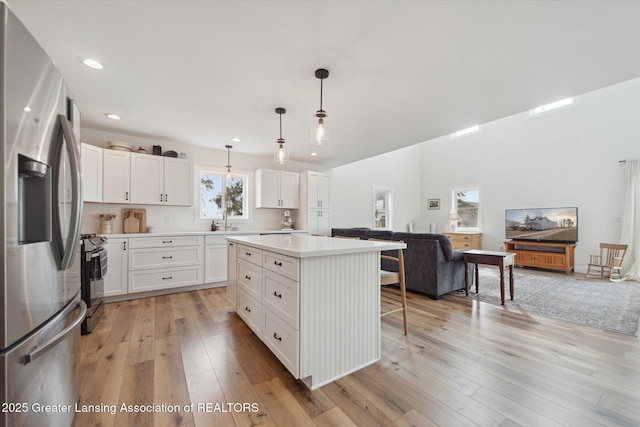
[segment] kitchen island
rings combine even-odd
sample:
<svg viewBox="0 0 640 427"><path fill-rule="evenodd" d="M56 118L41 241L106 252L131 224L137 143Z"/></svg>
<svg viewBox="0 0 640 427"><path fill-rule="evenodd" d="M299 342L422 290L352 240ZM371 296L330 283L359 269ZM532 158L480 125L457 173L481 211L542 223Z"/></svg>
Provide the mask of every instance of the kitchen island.
<svg viewBox="0 0 640 427"><path fill-rule="evenodd" d="M381 251L405 248L407 244L366 241L302 235L266 235L262 236L228 236L229 248L233 248L228 257L228 295L238 314L292 374L312 390L380 360L380 293L379 276Z"/></svg>

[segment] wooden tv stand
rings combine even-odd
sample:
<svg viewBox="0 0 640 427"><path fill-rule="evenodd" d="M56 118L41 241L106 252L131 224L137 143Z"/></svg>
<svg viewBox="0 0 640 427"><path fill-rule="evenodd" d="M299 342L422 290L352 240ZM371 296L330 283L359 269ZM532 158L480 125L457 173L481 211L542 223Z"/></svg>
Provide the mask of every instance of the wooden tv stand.
<svg viewBox="0 0 640 427"><path fill-rule="evenodd" d="M568 274L574 271L574 252L576 245L575 243L559 243L545 242L523 241L508 240L504 242L505 246L505 251L515 253L515 265L535 267L557 270L561 270Z"/></svg>

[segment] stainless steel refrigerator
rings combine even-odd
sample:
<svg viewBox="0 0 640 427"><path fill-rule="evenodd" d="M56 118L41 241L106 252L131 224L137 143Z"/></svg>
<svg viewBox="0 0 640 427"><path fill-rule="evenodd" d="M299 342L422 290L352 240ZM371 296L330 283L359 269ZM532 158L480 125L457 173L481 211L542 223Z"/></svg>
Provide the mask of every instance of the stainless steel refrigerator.
<svg viewBox="0 0 640 427"><path fill-rule="evenodd" d="M82 206L81 178L79 158L79 113L59 72L40 46L4 3L0 3L0 119L1 151L0 196L2 203L0 226L1 282L0 293L0 376L2 409L0 425L13 427L42 426L69 426L73 423L74 407L79 398L80 325L85 316L86 308L80 297L79 237Z"/></svg>

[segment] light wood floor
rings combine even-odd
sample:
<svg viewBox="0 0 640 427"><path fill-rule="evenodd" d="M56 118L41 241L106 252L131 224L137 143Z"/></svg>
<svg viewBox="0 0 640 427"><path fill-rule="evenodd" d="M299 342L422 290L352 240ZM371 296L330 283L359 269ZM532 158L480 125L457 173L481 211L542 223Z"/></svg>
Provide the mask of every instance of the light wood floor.
<svg viewBox="0 0 640 427"><path fill-rule="evenodd" d="M311 393L295 380L227 305L225 287L108 304L104 318L93 333L82 337L82 405L116 405L114 416L107 410L77 414L75 426L266 426L492 426L640 426L640 345L639 338L611 333L450 296L434 301L409 293L409 337L402 334L401 317L383 317L381 361ZM140 412L120 411L122 405L180 405L180 411ZM396 289L383 290L384 299L398 298ZM185 411L183 406L194 404L194 411Z"/></svg>

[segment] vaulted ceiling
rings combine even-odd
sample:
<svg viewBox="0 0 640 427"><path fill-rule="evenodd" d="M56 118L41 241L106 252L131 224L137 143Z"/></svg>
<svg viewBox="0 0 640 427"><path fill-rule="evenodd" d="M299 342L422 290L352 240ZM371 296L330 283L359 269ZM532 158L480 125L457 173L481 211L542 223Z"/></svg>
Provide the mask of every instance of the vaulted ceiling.
<svg viewBox="0 0 640 427"><path fill-rule="evenodd" d="M332 167L438 137L475 124L488 122L572 95L577 95L640 76L640 2L628 1L190 1L7 0L11 8L37 38L65 76L80 106L85 127L223 149L229 143L239 152L270 156L280 129L275 107L284 107L283 134L292 159ZM331 142L319 148L310 143L311 121L320 103L320 81L313 75L316 68L327 68L331 74L324 82L323 106L330 118ZM99 71L84 66L79 58L96 57L105 67ZM116 113L123 118L119 121L109 120L104 113Z"/></svg>

